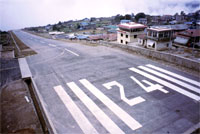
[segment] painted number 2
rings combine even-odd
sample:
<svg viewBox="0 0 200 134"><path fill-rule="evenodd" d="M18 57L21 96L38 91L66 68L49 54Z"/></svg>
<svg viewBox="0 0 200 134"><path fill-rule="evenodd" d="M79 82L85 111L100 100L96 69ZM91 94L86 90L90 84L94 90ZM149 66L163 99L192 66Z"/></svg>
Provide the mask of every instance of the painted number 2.
<svg viewBox="0 0 200 134"><path fill-rule="evenodd" d="M113 82L106 83L102 85L108 89L111 89L113 85L114 86L120 87L119 88L120 92L120 96L122 100L131 106L141 103L145 101L145 99L139 96L140 97L136 97L132 99L130 99L126 98L123 85L122 85L116 81L111 81Z"/></svg>

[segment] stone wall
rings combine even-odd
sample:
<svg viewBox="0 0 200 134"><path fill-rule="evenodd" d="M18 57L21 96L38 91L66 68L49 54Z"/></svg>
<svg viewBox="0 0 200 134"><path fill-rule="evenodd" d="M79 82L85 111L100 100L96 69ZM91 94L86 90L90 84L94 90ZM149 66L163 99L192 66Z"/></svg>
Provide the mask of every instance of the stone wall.
<svg viewBox="0 0 200 134"><path fill-rule="evenodd" d="M113 46L121 48L130 50L139 54L149 57L161 60L172 63L188 68L198 71L200 71L200 62L195 61L191 59L186 58L179 56L163 52L157 51L152 50L148 49L135 46L123 45L115 43L108 42L102 41L98 43L100 43L100 44L108 46Z"/></svg>

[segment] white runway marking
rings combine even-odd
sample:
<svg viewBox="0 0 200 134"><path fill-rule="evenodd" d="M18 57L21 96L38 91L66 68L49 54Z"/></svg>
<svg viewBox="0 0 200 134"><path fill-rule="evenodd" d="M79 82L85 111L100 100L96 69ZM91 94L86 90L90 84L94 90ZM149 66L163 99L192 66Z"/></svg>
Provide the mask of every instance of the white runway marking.
<svg viewBox="0 0 200 134"><path fill-rule="evenodd" d="M56 45L52 44L48 44L49 46L56 47Z"/></svg>
<svg viewBox="0 0 200 134"><path fill-rule="evenodd" d="M24 96L27 102L30 103L30 101L28 97L26 96Z"/></svg>
<svg viewBox="0 0 200 134"><path fill-rule="evenodd" d="M155 66L149 64L145 66L147 66L150 67L159 71L167 74L175 77L184 81L188 82L197 86L200 87L200 82L198 82L196 81L185 77L177 74L169 71Z"/></svg>
<svg viewBox="0 0 200 134"><path fill-rule="evenodd" d="M133 106L137 104L141 103L145 101L145 99L143 99L143 98L139 96L131 99L128 99L125 95L124 89L123 85L122 85L116 81L114 81L107 83L103 84L103 86L110 90L112 87L113 86L115 86L119 87L120 91L120 95L121 99L122 100L131 106Z"/></svg>
<svg viewBox="0 0 200 134"><path fill-rule="evenodd" d="M67 84L70 88L76 95L84 104L91 112L103 126L107 129L109 133L114 134L124 134L124 133L109 117L94 103L80 88L73 82L69 82L71 83L67 83Z"/></svg>
<svg viewBox="0 0 200 134"><path fill-rule="evenodd" d="M43 41L39 41L44 44L46 42Z"/></svg>
<svg viewBox="0 0 200 134"><path fill-rule="evenodd" d="M153 92L151 91L159 90L165 93L168 93L168 91L164 89L162 88L164 87L158 84L154 84L146 80L142 80L143 82L149 85L151 85L147 87L143 85L140 81L138 81L135 77L131 76L130 78L135 81L139 86L140 84L140 88L141 87L147 92Z"/></svg>
<svg viewBox="0 0 200 134"><path fill-rule="evenodd" d="M117 116L127 125L133 130L135 130L142 127L142 125L133 118L126 112L122 109L110 99L100 91L88 81L85 79L80 80L80 82L94 95L103 103Z"/></svg>
<svg viewBox="0 0 200 134"><path fill-rule="evenodd" d="M200 91L200 89L195 87L191 85L181 81L174 78L161 73L156 71L143 66L140 66L138 67L144 70L160 77L175 83L183 87L185 87L192 91L197 92L195 93L199 93Z"/></svg>
<svg viewBox="0 0 200 134"><path fill-rule="evenodd" d="M140 70L133 67L128 69L132 71L133 71L148 78L157 82L167 87L180 93L193 99L197 101L199 101L200 99L200 97L194 94L182 89L183 88L179 88L179 87L172 84L168 82L158 78L159 77L156 77Z"/></svg>
<svg viewBox="0 0 200 134"><path fill-rule="evenodd" d="M98 133L94 127L92 125L81 111L73 101L67 93L63 88L62 86L58 86L54 87L54 88L56 92L60 98L71 114L82 130L85 134L98 134Z"/></svg>
<svg viewBox="0 0 200 134"><path fill-rule="evenodd" d="M66 48L65 49L65 50L76 56L80 56L78 54Z"/></svg>

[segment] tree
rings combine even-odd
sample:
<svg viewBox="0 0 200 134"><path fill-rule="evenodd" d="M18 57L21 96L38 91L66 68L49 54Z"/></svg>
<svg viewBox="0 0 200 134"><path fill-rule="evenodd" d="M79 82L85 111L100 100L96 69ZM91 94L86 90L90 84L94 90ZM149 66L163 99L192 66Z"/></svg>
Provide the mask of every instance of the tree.
<svg viewBox="0 0 200 134"><path fill-rule="evenodd" d="M145 18L147 16L142 12L135 15L136 22L137 21L141 18Z"/></svg>
<svg viewBox="0 0 200 134"><path fill-rule="evenodd" d="M114 19L116 23L117 22L120 22L120 16L122 15L119 14L117 15L116 15Z"/></svg>
<svg viewBox="0 0 200 134"><path fill-rule="evenodd" d="M61 20L60 22L59 20L58 25L62 25Z"/></svg>
<svg viewBox="0 0 200 134"><path fill-rule="evenodd" d="M183 11L181 11L180 15L185 16L185 12Z"/></svg>
<svg viewBox="0 0 200 134"><path fill-rule="evenodd" d="M76 29L80 29L80 27L81 27L79 23L76 24Z"/></svg>
<svg viewBox="0 0 200 134"><path fill-rule="evenodd" d="M126 19L125 16L119 14L117 15L116 15L114 19L115 21L115 22L119 23L121 20ZM129 17L128 15L127 18Z"/></svg>
<svg viewBox="0 0 200 134"><path fill-rule="evenodd" d="M55 25L53 25L52 30L55 31L59 31L60 29Z"/></svg>
<svg viewBox="0 0 200 134"><path fill-rule="evenodd" d="M131 15L127 14L126 14L124 18L127 20L131 20L132 19Z"/></svg>

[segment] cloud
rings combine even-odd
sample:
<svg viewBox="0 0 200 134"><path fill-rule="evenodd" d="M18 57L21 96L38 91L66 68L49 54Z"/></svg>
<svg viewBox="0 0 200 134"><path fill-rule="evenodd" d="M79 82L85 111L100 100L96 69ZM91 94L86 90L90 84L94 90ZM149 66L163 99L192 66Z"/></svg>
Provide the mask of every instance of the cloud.
<svg viewBox="0 0 200 134"><path fill-rule="evenodd" d="M172 15L176 13L180 13L182 11L187 12L185 13L193 12L200 8L198 3L200 2L196 0L140 0L136 2L135 0L132 1L126 0L123 2L125 3L124 6L126 10L126 11L131 12L137 13L140 12L144 12L148 14L160 15L167 14L172 14ZM195 8L190 6L190 5L196 5ZM188 4L189 6L187 6Z"/></svg>
<svg viewBox="0 0 200 134"><path fill-rule="evenodd" d="M118 14L122 14L133 13L135 14L139 12L145 12L145 13L158 15L159 14L175 14L176 12L180 13L182 11L186 12L186 13L195 11L195 10L199 9L199 5L197 0L0 0L0 29L6 30L26 27L31 26L37 26L58 23L58 21L65 21L73 19L73 20L77 19L81 19L87 17L105 17L112 16Z"/></svg>

